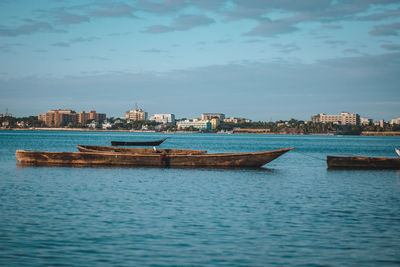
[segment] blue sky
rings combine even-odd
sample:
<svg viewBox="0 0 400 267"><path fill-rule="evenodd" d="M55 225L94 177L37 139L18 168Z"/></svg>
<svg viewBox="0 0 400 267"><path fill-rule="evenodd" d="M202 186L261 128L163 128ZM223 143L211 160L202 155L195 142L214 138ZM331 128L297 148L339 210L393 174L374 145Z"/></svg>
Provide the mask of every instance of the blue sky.
<svg viewBox="0 0 400 267"><path fill-rule="evenodd" d="M56 108L104 112L109 116L119 117L137 104L151 114L158 113L173 113L179 118L199 117L201 113L218 112L233 116L265 121L295 118L309 120L311 115L319 113L336 114L344 111L358 113L363 117L389 120L400 116L400 1L393 0L197 0L134 1L130 0L100 1L26 0L1 0L0 8L0 113L4 113L6 108L15 116L37 115Z"/></svg>

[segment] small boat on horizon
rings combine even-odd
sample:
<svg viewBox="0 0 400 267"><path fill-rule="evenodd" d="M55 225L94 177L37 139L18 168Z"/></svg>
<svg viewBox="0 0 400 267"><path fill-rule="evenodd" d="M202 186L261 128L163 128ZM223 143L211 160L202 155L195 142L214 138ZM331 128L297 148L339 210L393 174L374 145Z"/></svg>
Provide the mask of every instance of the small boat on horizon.
<svg viewBox="0 0 400 267"><path fill-rule="evenodd" d="M16 158L20 163L38 166L115 166L148 167L189 167L193 168L204 167L219 168L217 167L229 168L233 167L246 168L259 168L275 159L294 148L286 148L269 151L240 153L187 154L169 154L165 153L137 154L114 152L53 152L16 150Z"/></svg>
<svg viewBox="0 0 400 267"><path fill-rule="evenodd" d="M111 141L111 145L114 146L157 146L164 142L167 138L163 138L163 139L151 141Z"/></svg>

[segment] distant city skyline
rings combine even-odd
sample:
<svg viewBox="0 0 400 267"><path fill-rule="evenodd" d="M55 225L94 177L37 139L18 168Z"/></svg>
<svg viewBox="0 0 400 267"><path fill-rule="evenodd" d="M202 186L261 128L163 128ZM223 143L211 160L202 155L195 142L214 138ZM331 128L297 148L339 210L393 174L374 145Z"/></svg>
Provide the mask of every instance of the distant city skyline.
<svg viewBox="0 0 400 267"><path fill-rule="evenodd" d="M173 113L179 118L194 117L207 112L221 112L230 117L243 117L258 121L299 119L306 120L319 113L336 114L345 111L377 120L389 121L400 116L400 2L396 0L374 0L262 1L226 0L214 1L171 0L62 1L46 0L36 1L17 0L0 2L0 62L0 113L8 112L18 117L41 114L53 109L96 110L113 117L122 117L126 111L134 108L136 103L150 114Z"/></svg>

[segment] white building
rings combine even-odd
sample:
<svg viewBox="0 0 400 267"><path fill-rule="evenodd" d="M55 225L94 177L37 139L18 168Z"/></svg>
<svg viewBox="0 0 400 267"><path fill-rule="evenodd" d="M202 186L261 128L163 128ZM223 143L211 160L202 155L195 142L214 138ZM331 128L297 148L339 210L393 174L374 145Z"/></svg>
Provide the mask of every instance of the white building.
<svg viewBox="0 0 400 267"><path fill-rule="evenodd" d="M348 124L353 125L359 125L360 123L360 118L359 114L354 114L346 112L342 112L341 114L337 115L329 115L322 113L319 114L311 117L311 121L313 122L330 123L346 125Z"/></svg>
<svg viewBox="0 0 400 267"><path fill-rule="evenodd" d="M212 128L212 124L211 122L207 120L189 119L187 120L177 122L177 125L178 129L182 129L183 130L192 126L194 128L201 130L206 130L210 131Z"/></svg>
<svg viewBox="0 0 400 267"><path fill-rule="evenodd" d="M360 124L363 125L372 125L373 121L372 119L366 118L360 118Z"/></svg>
<svg viewBox="0 0 400 267"><path fill-rule="evenodd" d="M107 129L111 129L113 125L112 123L108 122L104 122L102 125L102 129L106 130Z"/></svg>
<svg viewBox="0 0 400 267"><path fill-rule="evenodd" d="M149 118L151 119L150 120L165 124L171 123L175 123L175 115L173 114L155 114Z"/></svg>
<svg viewBox="0 0 400 267"><path fill-rule="evenodd" d="M131 110L126 112L126 119L129 119L133 121L142 121L147 120L147 112L141 109L136 107L135 109Z"/></svg>
<svg viewBox="0 0 400 267"><path fill-rule="evenodd" d="M392 119L391 124L400 124L400 117L396 119Z"/></svg>

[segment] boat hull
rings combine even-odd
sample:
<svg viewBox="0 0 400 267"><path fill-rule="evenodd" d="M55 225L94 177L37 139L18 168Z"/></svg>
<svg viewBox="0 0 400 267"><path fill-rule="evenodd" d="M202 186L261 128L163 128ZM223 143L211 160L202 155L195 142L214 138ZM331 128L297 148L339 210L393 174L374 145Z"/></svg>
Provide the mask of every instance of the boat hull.
<svg viewBox="0 0 400 267"><path fill-rule="evenodd" d="M112 152L122 153L135 154L158 154L162 153L171 154L185 154L183 155L192 154L192 155L199 154L204 154L208 152L206 151L201 150L181 149L156 149L156 150L152 148L129 148L119 147L101 146L79 145L77 147L80 152L99 152L103 153Z"/></svg>
<svg viewBox="0 0 400 267"><path fill-rule="evenodd" d="M400 169L400 158L373 157L361 157L357 156L349 157L327 156L327 161L328 169Z"/></svg>
<svg viewBox="0 0 400 267"><path fill-rule="evenodd" d="M242 167L256 168L260 167L275 159L293 148L287 148L278 150L249 153L232 153L210 154L197 155L161 154L132 154L122 153L74 152L54 152L32 151L16 150L16 157L19 162L31 165L51 165L74 166L130 166L167 167Z"/></svg>
<svg viewBox="0 0 400 267"><path fill-rule="evenodd" d="M167 138L164 138L164 139L152 141L140 141L134 142L116 141L111 141L111 145L114 146L157 146L164 142Z"/></svg>

